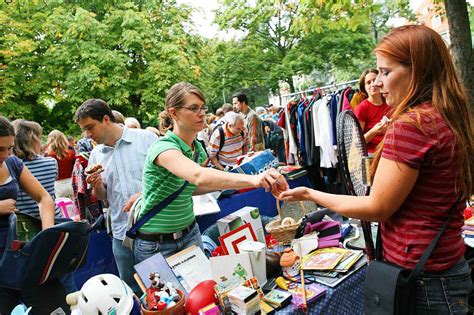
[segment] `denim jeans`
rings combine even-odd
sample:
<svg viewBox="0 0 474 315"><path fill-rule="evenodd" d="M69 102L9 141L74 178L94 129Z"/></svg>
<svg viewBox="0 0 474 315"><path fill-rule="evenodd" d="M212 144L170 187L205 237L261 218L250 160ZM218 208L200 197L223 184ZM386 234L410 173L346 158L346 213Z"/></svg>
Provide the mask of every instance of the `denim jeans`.
<svg viewBox="0 0 474 315"><path fill-rule="evenodd" d="M471 270L463 257L462 259L451 268L445 271L436 273L423 272L417 279L417 314L467 314L468 310L468 297L472 287L472 283L470 274Z"/></svg>
<svg viewBox="0 0 474 315"><path fill-rule="evenodd" d="M128 248L122 245L122 240L117 239L113 237L112 243L112 247L113 253L119 273L121 279L126 283L127 283L132 290L137 296L141 296L142 292L138 285L133 276L134 272L135 258L133 252Z"/></svg>
<svg viewBox="0 0 474 315"><path fill-rule="evenodd" d="M175 240L168 240L161 242L148 241L136 238L134 242L134 248L135 258L137 261L137 263L142 261L150 257L159 252L166 258L192 245L198 246L203 250L203 245L199 228L197 223L194 228L188 233L179 239Z"/></svg>

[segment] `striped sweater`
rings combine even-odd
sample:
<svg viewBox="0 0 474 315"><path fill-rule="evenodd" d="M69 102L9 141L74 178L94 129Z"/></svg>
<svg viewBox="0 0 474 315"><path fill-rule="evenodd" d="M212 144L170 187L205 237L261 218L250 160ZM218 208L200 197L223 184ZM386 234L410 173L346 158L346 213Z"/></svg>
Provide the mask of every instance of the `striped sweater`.
<svg viewBox="0 0 474 315"><path fill-rule="evenodd" d="M34 160L23 160L24 164L41 184L51 196L54 201L55 198L55 192L54 185L58 172L57 162L54 158L37 155ZM39 209L36 201L30 197L27 193L21 190L17 200L17 207L20 211L39 218ZM55 216L60 217L62 216L59 208L55 207Z"/></svg>

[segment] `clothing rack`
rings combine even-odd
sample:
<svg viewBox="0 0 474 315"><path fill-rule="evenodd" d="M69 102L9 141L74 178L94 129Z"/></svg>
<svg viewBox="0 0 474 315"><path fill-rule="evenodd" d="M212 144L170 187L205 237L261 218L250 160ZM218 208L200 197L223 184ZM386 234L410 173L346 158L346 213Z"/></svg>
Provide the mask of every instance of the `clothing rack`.
<svg viewBox="0 0 474 315"><path fill-rule="evenodd" d="M360 80L352 80L350 81L344 82L336 84L327 85L322 87L316 87L309 89L292 93L281 95L281 100L282 100L281 104L285 104L287 100L293 96L302 94L303 93L310 93L315 91L319 89L320 90L326 91L332 89L337 89L341 87L346 87L354 83L356 83Z"/></svg>

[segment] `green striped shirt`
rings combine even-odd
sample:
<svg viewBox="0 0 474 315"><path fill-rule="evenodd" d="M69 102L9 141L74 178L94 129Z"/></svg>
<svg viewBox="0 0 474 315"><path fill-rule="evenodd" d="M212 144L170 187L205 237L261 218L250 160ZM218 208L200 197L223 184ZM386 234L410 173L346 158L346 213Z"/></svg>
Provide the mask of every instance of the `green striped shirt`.
<svg viewBox="0 0 474 315"><path fill-rule="evenodd" d="M142 203L139 218L168 196L179 189L184 184L184 179L176 176L163 167L154 164L155 159L163 152L170 150L179 150L188 158L193 159L193 151L184 141L171 131L168 131L165 136L150 146L147 154L143 171L143 188ZM147 222L140 230L141 232L156 233L172 233L183 229L190 225L194 219L192 194L197 187L193 184L189 183L187 186L176 199ZM194 139L194 146L199 152L199 164L203 163L206 158L206 153L200 143Z"/></svg>

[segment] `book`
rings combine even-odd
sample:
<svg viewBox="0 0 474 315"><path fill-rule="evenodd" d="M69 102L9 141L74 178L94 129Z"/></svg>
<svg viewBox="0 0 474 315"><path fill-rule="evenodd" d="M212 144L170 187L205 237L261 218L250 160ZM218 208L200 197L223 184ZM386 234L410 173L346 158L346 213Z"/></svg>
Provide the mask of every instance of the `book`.
<svg viewBox="0 0 474 315"><path fill-rule="evenodd" d="M201 195L192 196L193 204L193 211L195 216L199 216L216 213L220 212L220 208L217 202L217 200L221 193L220 190L216 192L209 193Z"/></svg>
<svg viewBox="0 0 474 315"><path fill-rule="evenodd" d="M342 272L346 272L364 255L362 250L358 250L360 251L355 250L351 250L348 256L343 258L334 269L335 271Z"/></svg>
<svg viewBox="0 0 474 315"><path fill-rule="evenodd" d="M205 280L212 280L211 273L211 266L209 261L201 249L195 245L189 247L165 259L183 286L189 293L196 285Z"/></svg>
<svg viewBox="0 0 474 315"><path fill-rule="evenodd" d="M210 257L211 271L212 279L218 283L225 281L233 277L239 277L242 282L253 277L253 272L250 258L249 253L245 252L241 252L243 253L232 255L226 255L222 256Z"/></svg>
<svg viewBox="0 0 474 315"><path fill-rule="evenodd" d="M149 278L151 272L155 272L159 274L162 281L167 282L171 282L176 288L181 290L187 297L188 292L183 286L161 253L157 253L151 257L135 265L134 268L147 289L151 286L151 281Z"/></svg>
<svg viewBox="0 0 474 315"><path fill-rule="evenodd" d="M262 314L274 314L275 312L275 310L270 304L266 303L262 298L259 303Z"/></svg>
<svg viewBox="0 0 474 315"><path fill-rule="evenodd" d="M322 296L326 294L327 289L320 285L315 283L310 283L312 284L305 285L306 297L306 302L307 304L312 302ZM292 304L298 307L303 304L302 293L302 289L301 284L298 284L296 288L291 290L292 294Z"/></svg>
<svg viewBox="0 0 474 315"><path fill-rule="evenodd" d="M244 304L250 301L255 297L258 295L257 291L251 288L242 285L239 286L229 291L227 295L231 303L234 302L240 303Z"/></svg>
<svg viewBox="0 0 474 315"><path fill-rule="evenodd" d="M278 289L273 289L268 293L264 296L263 300L267 303L269 304L276 309L278 309L286 306L290 303L292 298L292 294L287 291L283 291Z"/></svg>
<svg viewBox="0 0 474 315"><path fill-rule="evenodd" d="M365 255L363 255L350 269L348 272L344 273L338 273L336 277L328 277L317 275L315 275L315 279L317 282L330 287L334 287L336 286L353 273L362 267L366 265L367 261L367 259Z"/></svg>
<svg viewBox="0 0 474 315"><path fill-rule="evenodd" d="M302 262L301 269L306 270L333 270L336 266L343 258L348 252L349 250L333 247L328 248L324 248L313 251L312 253L304 257Z"/></svg>

